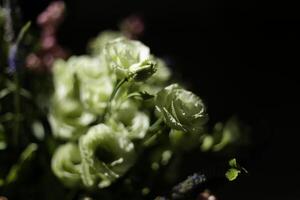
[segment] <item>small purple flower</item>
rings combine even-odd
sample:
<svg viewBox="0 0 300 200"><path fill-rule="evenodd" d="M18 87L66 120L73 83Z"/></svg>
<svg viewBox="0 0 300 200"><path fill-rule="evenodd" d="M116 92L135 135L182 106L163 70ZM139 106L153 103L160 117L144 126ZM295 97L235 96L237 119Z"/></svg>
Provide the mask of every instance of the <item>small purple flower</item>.
<svg viewBox="0 0 300 200"><path fill-rule="evenodd" d="M10 46L9 50L8 61L8 66L9 64L8 71L10 73L14 73L16 71L17 67L17 52L18 48L16 44L12 44L14 45Z"/></svg>

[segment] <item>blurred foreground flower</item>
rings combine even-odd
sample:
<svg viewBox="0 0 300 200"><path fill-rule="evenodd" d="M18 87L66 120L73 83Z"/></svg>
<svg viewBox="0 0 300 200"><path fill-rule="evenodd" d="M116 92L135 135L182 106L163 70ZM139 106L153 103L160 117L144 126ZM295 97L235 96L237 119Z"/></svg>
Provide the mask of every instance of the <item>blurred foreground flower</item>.
<svg viewBox="0 0 300 200"><path fill-rule="evenodd" d="M87 134L81 137L79 142L79 146L83 162L82 163L82 179L85 186L89 187L93 187L97 183L100 188L106 187L110 185L113 181L123 175L134 163L136 155L135 156L134 146L127 137L123 130L116 127L110 127L104 124L100 124L93 127L89 130Z"/></svg>

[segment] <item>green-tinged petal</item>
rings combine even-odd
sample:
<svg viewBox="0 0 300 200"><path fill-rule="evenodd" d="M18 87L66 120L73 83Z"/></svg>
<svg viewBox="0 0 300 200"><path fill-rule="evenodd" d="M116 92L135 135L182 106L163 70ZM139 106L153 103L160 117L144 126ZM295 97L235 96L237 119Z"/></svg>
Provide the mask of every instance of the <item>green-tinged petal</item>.
<svg viewBox="0 0 300 200"><path fill-rule="evenodd" d="M78 186L81 184L81 176L80 178L81 168L81 159L79 149L77 145L73 143L66 143L66 144L59 146L56 150L52 158L51 166L54 173L62 182L65 185L69 187L73 187Z"/></svg>
<svg viewBox="0 0 300 200"><path fill-rule="evenodd" d="M140 139L144 138L150 125L150 119L146 114L141 112L137 112L135 116L132 120L131 125L129 128L129 138L133 139L135 138Z"/></svg>
<svg viewBox="0 0 300 200"><path fill-rule="evenodd" d="M121 102L121 105L115 107L113 111L112 118L113 118L118 121L122 122L125 126L127 126L131 124L132 120L135 116L138 111L138 108L139 104L132 100L127 100L123 102Z"/></svg>
<svg viewBox="0 0 300 200"><path fill-rule="evenodd" d="M141 139L145 136L150 125L150 119L148 115L146 113L138 111L139 106L138 102L129 99L123 102L122 102L120 106L114 110L113 114L111 120L112 118L111 124L115 124L118 126L128 130L126 133L129 138L132 139Z"/></svg>

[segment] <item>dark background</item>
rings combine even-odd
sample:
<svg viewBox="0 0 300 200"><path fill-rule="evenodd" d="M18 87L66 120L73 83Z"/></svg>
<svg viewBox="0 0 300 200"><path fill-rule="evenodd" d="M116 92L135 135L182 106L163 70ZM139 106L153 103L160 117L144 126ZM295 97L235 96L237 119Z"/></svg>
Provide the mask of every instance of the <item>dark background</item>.
<svg viewBox="0 0 300 200"><path fill-rule="evenodd" d="M299 77L298 73L300 48L299 31L300 20L299 7L294 3L286 1L216 1L212 0L196 1L177 1L105 0L73 0L67 2L67 14L65 22L60 29L59 38L62 44L76 54L85 53L87 41L101 30L110 29L116 29L120 20L131 14L140 14L144 19L146 26L145 34L140 39L151 48L153 54L168 59L173 70L177 76L191 85L192 90L199 94L207 103L210 116L212 122L225 119L234 114L238 115L253 127L253 142L249 154L243 157L243 164L250 172L249 176L243 177L234 182L226 184L218 193L220 199L241 199L245 200L264 199L286 199L290 200L299 199L300 191L298 187L300 178L299 152L299 106L299 99L297 98ZM22 2L22 9L26 19L34 19L38 13L44 9L50 0L27 0Z"/></svg>

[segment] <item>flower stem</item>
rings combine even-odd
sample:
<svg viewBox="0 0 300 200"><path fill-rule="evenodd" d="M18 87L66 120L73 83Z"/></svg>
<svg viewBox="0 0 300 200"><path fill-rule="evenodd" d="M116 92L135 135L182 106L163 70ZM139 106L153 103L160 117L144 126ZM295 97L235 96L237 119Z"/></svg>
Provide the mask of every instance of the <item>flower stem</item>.
<svg viewBox="0 0 300 200"><path fill-rule="evenodd" d="M148 132L154 133L158 131L160 128L161 123L163 122L163 118L161 117L159 118L149 127Z"/></svg>
<svg viewBox="0 0 300 200"><path fill-rule="evenodd" d="M122 79L121 81L117 82L117 83L110 97L108 103L107 101L107 105L104 111L104 113L102 119L105 120L110 113L111 109L111 104L117 93L123 84L129 80L126 78Z"/></svg>
<svg viewBox="0 0 300 200"><path fill-rule="evenodd" d="M19 76L17 70L14 74L14 80L16 88L14 92L14 99L15 117L15 123L13 131L13 142L16 147L18 144L19 137L20 125L21 106L20 103L20 89Z"/></svg>
<svg viewBox="0 0 300 200"><path fill-rule="evenodd" d="M157 119L149 128L147 134L147 138L146 136L144 143L143 141L143 145L147 146L151 145L153 141L154 141L164 128L160 125L163 123L163 118L161 117Z"/></svg>

